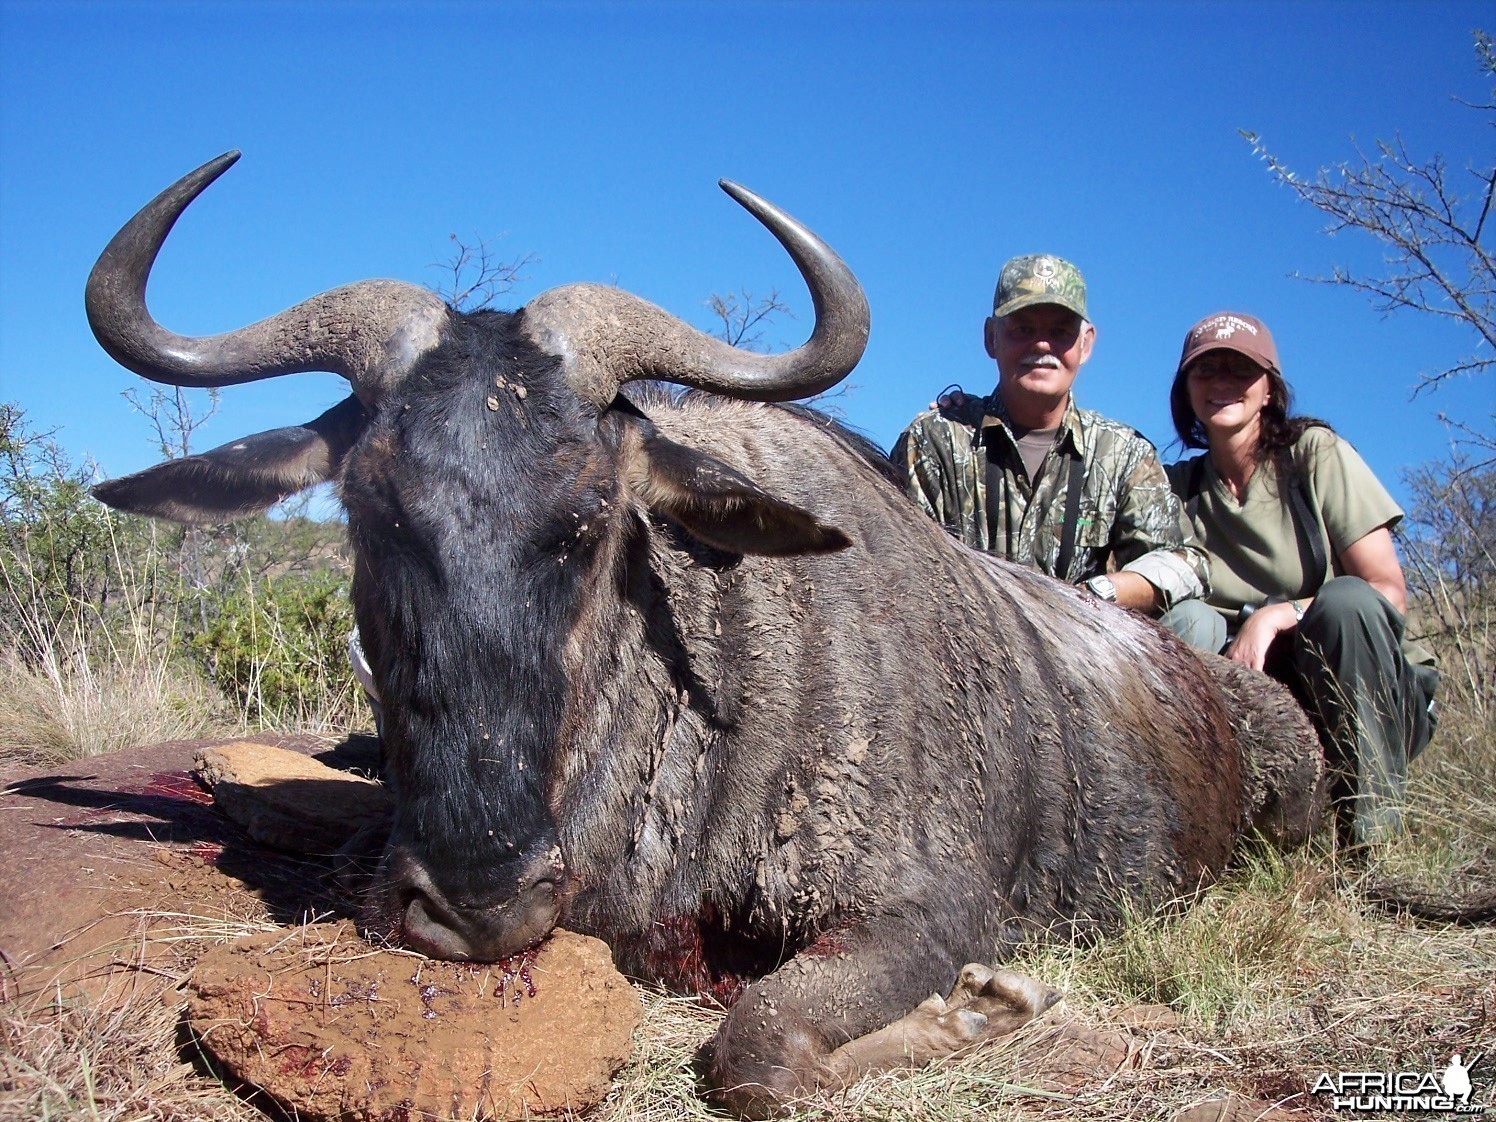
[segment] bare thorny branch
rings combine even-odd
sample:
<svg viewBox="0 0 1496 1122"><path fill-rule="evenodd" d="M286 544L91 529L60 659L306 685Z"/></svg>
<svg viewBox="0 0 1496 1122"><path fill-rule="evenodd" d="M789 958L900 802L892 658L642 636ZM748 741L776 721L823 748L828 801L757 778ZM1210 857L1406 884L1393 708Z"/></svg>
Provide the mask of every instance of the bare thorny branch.
<svg viewBox="0 0 1496 1122"><path fill-rule="evenodd" d="M434 286L434 291L455 308L464 311L476 311L487 307L500 295L508 291L523 278L523 269L539 261L535 254L527 253L511 261L499 260L492 240L480 239L470 243L462 240L455 234L450 234L450 240L454 248L453 256L444 262L433 263L431 267L449 275L448 282Z"/></svg>
<svg viewBox="0 0 1496 1122"><path fill-rule="evenodd" d="M1490 245L1488 220L1496 197L1496 166L1489 155L1464 167L1463 175L1452 179L1445 159L1440 154L1422 162L1411 155L1401 137L1376 142L1376 154L1370 158L1357 149L1357 160L1319 169L1311 178L1297 175L1267 149L1257 134L1242 132L1277 181L1330 218L1329 234L1360 229L1388 247L1383 276L1366 276L1337 265L1328 277L1305 278L1321 283L1342 285L1366 294L1381 312L1418 311L1467 325L1477 336L1476 351L1440 371L1422 373L1417 393L1460 375L1488 373L1496 366L1496 265ZM1496 59L1489 36L1478 32L1475 43L1481 71L1496 77ZM1496 92L1485 104L1460 103L1494 118L1485 123L1496 129Z"/></svg>
<svg viewBox="0 0 1496 1122"><path fill-rule="evenodd" d="M706 304L722 323L713 334L730 345L756 351L768 351L763 341L764 330L781 315L794 318L794 313L781 299L777 289L771 289L766 296L756 298L746 289L727 294L713 293ZM845 382L808 399L804 403L845 422L844 410L835 400L846 397L853 387Z"/></svg>
<svg viewBox="0 0 1496 1122"><path fill-rule="evenodd" d="M794 316L788 306L780 300L777 289L771 289L767 296L756 299L751 292L745 289L738 292L723 294L713 293L706 303L714 315L720 319L721 327L713 333L729 345L751 350L763 350L762 335L769 323L780 315Z"/></svg>
<svg viewBox="0 0 1496 1122"><path fill-rule="evenodd" d="M1456 420L1441 412L1437 418L1449 430L1451 447L1460 451L1464 458L1459 474L1476 475L1496 468L1496 433L1480 431L1468 424ZM1496 414L1490 419L1496 422Z"/></svg>
<svg viewBox="0 0 1496 1122"><path fill-rule="evenodd" d="M149 397L143 401L135 389L123 391L122 395L134 410L146 417L155 435L156 445L166 459L182 458L191 454L191 446L193 435L217 413L220 404L219 389L207 388L206 409L199 415L193 409L193 396L181 387L162 388L158 386L151 389Z"/></svg>
<svg viewBox="0 0 1496 1122"><path fill-rule="evenodd" d="M1476 713L1487 713L1496 698L1491 686L1496 683L1496 546L1496 480L1489 438L1485 438L1483 460L1471 452L1482 444L1471 440L1471 429L1445 420L1451 429L1450 459L1415 468L1403 476L1413 500L1408 517L1397 531L1409 587L1419 603L1419 630L1440 648L1442 670L1452 687Z"/></svg>

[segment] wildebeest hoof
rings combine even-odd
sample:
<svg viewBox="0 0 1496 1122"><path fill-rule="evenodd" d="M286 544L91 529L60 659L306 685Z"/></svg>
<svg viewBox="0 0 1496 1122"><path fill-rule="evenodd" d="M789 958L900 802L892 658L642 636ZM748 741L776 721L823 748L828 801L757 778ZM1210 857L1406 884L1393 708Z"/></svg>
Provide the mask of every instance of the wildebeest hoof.
<svg viewBox="0 0 1496 1122"><path fill-rule="evenodd" d="M830 1067L844 1083L865 1075L898 1067L916 1067L959 1052L984 1041L1010 1033L1046 1011L1062 997L1061 992L1037 980L1011 970L995 970L981 964L968 964L961 972L948 997L932 994L905 1017L839 1048L831 1056Z"/></svg>
<svg viewBox="0 0 1496 1122"><path fill-rule="evenodd" d="M947 999L934 993L896 1025L905 1023L909 1041L921 1050L929 1050L931 1059L958 1051L984 1040L1007 1034L1043 1013L1063 996L1061 992L1025 975L1009 970L995 970L978 962L964 966ZM912 1046L909 1053L912 1060L916 1052Z"/></svg>
<svg viewBox="0 0 1496 1122"><path fill-rule="evenodd" d="M978 1013L1009 1027L994 1027L986 1036L1004 1035L1045 1012L1063 997L1062 992L1026 975L1010 970L996 970L979 963L970 963L963 968L945 1004L948 1009L960 1009Z"/></svg>

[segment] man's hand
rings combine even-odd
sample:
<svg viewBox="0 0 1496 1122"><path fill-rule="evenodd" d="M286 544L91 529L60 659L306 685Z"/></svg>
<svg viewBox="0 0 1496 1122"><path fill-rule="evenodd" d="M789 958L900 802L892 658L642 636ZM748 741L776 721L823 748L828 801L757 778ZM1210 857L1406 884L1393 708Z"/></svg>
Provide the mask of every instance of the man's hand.
<svg viewBox="0 0 1496 1122"><path fill-rule="evenodd" d="M939 395L933 407L945 412L959 411L965 407L967 401L974 400L973 395L968 395L958 387L951 387Z"/></svg>
<svg viewBox="0 0 1496 1122"><path fill-rule="evenodd" d="M1224 653L1227 658L1260 672L1264 670L1269 649L1278 635L1296 628L1298 620L1293 604L1284 602L1262 607L1253 612L1242 625L1236 637Z"/></svg>

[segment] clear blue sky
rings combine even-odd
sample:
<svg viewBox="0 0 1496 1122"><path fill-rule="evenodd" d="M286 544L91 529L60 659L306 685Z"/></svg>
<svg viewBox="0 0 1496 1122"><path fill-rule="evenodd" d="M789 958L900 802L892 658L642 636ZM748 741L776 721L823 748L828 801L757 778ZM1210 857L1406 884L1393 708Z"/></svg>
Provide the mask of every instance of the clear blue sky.
<svg viewBox="0 0 1496 1122"><path fill-rule="evenodd" d="M826 237L862 279L874 313L871 343L843 404L848 419L884 445L949 381L985 393L995 378L979 332L1001 261L1018 252L1055 251L1084 269L1100 339L1076 389L1080 402L1139 427L1172 458L1165 396L1184 330L1199 317L1222 308L1255 312L1271 325L1302 409L1332 419L1401 498L1400 469L1446 452L1437 411L1486 425L1496 385L1469 381L1410 402L1417 377L1469 352L1470 336L1415 316L1380 317L1357 294L1288 277L1378 264L1380 249L1360 236L1325 237L1322 219L1274 183L1237 130L1256 130L1288 164L1306 172L1400 131L1416 153L1491 160L1490 127L1450 95L1484 101L1490 87L1475 70L1471 29L1496 26L1488 3L632 3L0 3L0 395L113 476L153 461L148 425L118 395L140 382L103 356L83 319L82 286L93 260L124 219L177 176L230 147L245 157L187 213L163 254L149 292L153 312L170 328L195 335L233 328L338 284L380 275L436 285L450 235L499 237L501 254L539 257L503 307L568 281L615 282L708 329L711 292L780 290L800 318L782 321L767 341L797 344L808 329L809 299L778 245L714 186L723 175L763 193ZM198 448L311 417L347 392L334 376L304 375L230 389Z"/></svg>

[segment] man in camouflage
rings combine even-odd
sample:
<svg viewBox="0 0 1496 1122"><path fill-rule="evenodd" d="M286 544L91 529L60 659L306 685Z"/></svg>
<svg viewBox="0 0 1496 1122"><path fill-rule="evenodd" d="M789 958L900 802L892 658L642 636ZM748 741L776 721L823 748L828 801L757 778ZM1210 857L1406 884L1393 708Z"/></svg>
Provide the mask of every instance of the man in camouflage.
<svg viewBox="0 0 1496 1122"><path fill-rule="evenodd" d="M1135 430L1076 406L1070 390L1095 341L1095 329L1087 320L1085 282L1076 266L1057 257L1043 254L1013 258L1003 267L985 332L986 349L998 366L998 386L986 398L957 394L917 417L899 438L892 457L905 472L909 496L966 544L1085 587L1096 597L1157 617L1188 640L1212 612L1201 602L1208 589L1208 562L1166 478L1153 446Z"/></svg>

